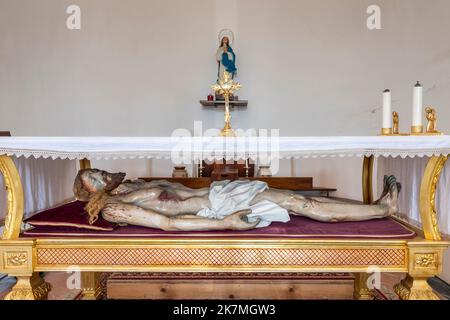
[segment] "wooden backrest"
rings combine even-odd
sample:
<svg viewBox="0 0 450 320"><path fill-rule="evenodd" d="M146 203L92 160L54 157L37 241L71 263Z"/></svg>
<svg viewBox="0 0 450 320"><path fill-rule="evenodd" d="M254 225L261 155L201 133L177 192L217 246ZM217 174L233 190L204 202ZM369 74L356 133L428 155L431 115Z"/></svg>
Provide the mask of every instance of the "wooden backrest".
<svg viewBox="0 0 450 320"><path fill-rule="evenodd" d="M247 176L246 175L245 165L244 161L239 162L237 161L228 162L224 160L222 161L213 161L215 162L207 161L202 161L202 168L201 177L213 177L213 172L215 171L224 172L232 170L237 170L237 176L242 178ZM255 164L250 163L250 159L248 162L248 177L255 177L256 174L255 169ZM200 167L201 166L197 165L198 174L200 177Z"/></svg>

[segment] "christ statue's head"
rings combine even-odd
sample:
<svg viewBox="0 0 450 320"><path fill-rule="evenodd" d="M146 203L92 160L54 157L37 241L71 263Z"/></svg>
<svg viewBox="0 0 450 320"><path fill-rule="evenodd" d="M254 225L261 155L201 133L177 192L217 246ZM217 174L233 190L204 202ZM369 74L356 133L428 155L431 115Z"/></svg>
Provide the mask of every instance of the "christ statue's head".
<svg viewBox="0 0 450 320"><path fill-rule="evenodd" d="M103 191L111 191L119 186L122 182L126 175L125 173L110 173L97 169L84 169L79 171L76 177L73 189L75 195L78 200L83 201L89 201L92 195L98 192Z"/></svg>

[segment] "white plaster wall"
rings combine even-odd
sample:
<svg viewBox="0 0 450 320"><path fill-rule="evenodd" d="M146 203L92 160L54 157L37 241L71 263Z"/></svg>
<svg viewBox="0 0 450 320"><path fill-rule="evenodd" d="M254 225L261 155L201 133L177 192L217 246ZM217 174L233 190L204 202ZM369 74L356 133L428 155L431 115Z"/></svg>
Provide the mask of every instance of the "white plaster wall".
<svg viewBox="0 0 450 320"><path fill-rule="evenodd" d="M343 1L331 0L216 0L151 0L95 0L0 0L0 127L11 129L15 135L168 135L177 127L193 128L193 120L204 120L204 128L221 126L223 118L220 111L203 110L197 101L210 93L209 85L215 80L216 70L214 55L217 46L216 31L230 19L235 28L239 73L239 79L245 87L239 95L250 100L248 109L234 112L234 126L245 128L280 128L282 135L360 135L377 133L380 125L380 92L387 87L393 90L394 107L400 112L403 130L409 128L412 85L420 79L425 87L425 103L438 107L441 128L450 130L450 109L446 107L449 89L450 49L447 32L450 27L450 3L445 0L378 0L382 10L382 30L369 31L366 26L366 7L374 1L352 0ZM65 25L67 6L73 3L80 5L82 12L82 30L70 32ZM219 9L231 7L226 11L216 10L216 1Z"/></svg>
<svg viewBox="0 0 450 320"><path fill-rule="evenodd" d="M132 136L170 135L174 128L193 128L194 120L203 120L203 128L220 127L224 118L221 111L202 110L197 101L210 93L209 85L215 80L216 66L214 59L217 31L224 27L235 29L239 72L238 79L245 86L238 96L249 99L249 108L233 112L233 126L244 128L279 128L281 135L370 135L378 133L380 125L380 92L387 87L393 91L394 107L400 113L402 130L407 130L411 119L412 86L416 80L421 80L425 88L425 103L437 106L440 128L450 133L450 110L447 106L450 90L450 45L447 32L450 28L450 2L446 0L348 0L344 1L334 0L151 0L0 0L0 130L11 130L14 135L127 135ZM340 188L337 195L357 199L361 197L360 184L361 159L351 158L337 161L319 160L297 162L296 175L313 175L318 185ZM158 161L151 166L144 161L94 164L105 168L126 170L131 177L147 174L164 175L170 173L170 164ZM69 32L65 25L67 6L75 3L82 8L82 30ZM382 30L370 31L366 28L366 6L376 3L382 8ZM291 172L285 165L280 173Z"/></svg>

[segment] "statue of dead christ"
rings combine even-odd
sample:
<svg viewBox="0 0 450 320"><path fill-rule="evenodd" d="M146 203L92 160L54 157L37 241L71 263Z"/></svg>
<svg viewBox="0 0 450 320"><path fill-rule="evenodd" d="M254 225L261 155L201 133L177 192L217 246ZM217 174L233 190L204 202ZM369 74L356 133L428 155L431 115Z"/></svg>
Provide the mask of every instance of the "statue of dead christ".
<svg viewBox="0 0 450 320"><path fill-rule="evenodd" d="M383 218L397 212L398 195L401 187L394 176L384 176L384 190L380 198L371 205L354 204L323 197L306 197L287 190L269 189L265 182L254 180L219 181L213 182L209 188L193 189L163 180L147 182L142 180L124 181L125 173L110 173L96 169L85 169L79 171L74 184L74 194L79 201L88 201L86 208L91 223L95 222L100 214L108 221L115 223L142 226L171 231L238 230L246 230L268 226L272 222L288 222L290 214L325 222L360 221Z"/></svg>

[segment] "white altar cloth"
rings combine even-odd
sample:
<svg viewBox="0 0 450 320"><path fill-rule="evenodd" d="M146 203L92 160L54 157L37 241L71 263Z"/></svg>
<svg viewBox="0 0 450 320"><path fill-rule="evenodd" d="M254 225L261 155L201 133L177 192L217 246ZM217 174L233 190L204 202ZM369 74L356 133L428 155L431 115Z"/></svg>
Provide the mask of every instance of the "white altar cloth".
<svg viewBox="0 0 450 320"><path fill-rule="evenodd" d="M228 138L216 137L212 138L204 137L93 137L0 137L0 155L21 156L27 157L61 159L88 159L92 160L109 159L164 158L171 158L174 151L180 151L195 158L220 159L224 158L231 159L250 157L255 160L260 153L269 152L272 157L279 158L296 158L319 157L371 156L414 157L419 157L450 154L450 136L336 136L332 137L248 137Z"/></svg>

